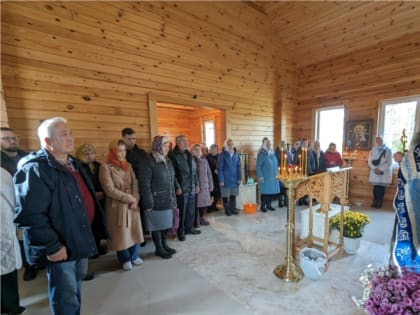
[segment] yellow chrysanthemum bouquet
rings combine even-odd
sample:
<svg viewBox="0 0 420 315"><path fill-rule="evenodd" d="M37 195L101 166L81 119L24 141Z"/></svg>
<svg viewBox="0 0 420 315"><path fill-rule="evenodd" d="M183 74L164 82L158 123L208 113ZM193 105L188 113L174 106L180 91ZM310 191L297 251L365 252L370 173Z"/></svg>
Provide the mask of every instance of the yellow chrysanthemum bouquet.
<svg viewBox="0 0 420 315"><path fill-rule="evenodd" d="M360 212L348 211L344 212L343 231L343 236L350 238L358 238L362 237L364 230L365 226L371 222L370 217L367 215ZM330 229L335 229L340 230L340 215L336 215L330 219Z"/></svg>

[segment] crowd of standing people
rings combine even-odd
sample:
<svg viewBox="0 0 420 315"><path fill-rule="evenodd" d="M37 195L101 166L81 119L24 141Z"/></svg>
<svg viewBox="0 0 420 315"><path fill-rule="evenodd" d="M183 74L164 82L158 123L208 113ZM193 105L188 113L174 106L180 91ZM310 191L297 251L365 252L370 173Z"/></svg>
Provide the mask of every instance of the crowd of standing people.
<svg viewBox="0 0 420 315"><path fill-rule="evenodd" d="M2 204L2 256L8 258L2 260L1 279L2 313L20 314L25 311L19 301L17 270L25 263L24 281L35 279L38 268L45 268L48 282L48 297L52 314L80 314L81 300L81 281L93 279L94 275L88 273L88 259L94 259L110 250L116 252L116 257L123 270L129 270L143 263L140 253L146 234L151 235L155 248L155 255L164 259L170 259L177 251L168 244L168 232L176 225L177 239L184 242L187 234L196 235L201 233L199 226L210 224L204 213L218 210L217 203L221 196L228 199L229 206L225 214L236 214L235 201L241 179L240 162L231 138L227 140L222 154L219 154L217 144L212 146L209 154L204 156L201 144L194 145L190 151L188 139L184 134L177 137L175 146L171 151L171 144L165 136L155 136L149 153L137 146L135 131L130 128L124 128L119 139L111 140L105 163L97 162L94 144L83 144L75 150L72 132L66 119L59 117L44 120L37 130L40 146L39 151L28 153L19 149L17 137L11 128L1 128ZM16 226L23 235L20 245L18 239ZM175 214L179 214L179 222L175 222ZM224 181L219 184L219 173ZM220 161L225 150L227 155Z"/></svg>
<svg viewBox="0 0 420 315"><path fill-rule="evenodd" d="M80 314L81 300L81 281L92 279L94 275L88 273L88 259L94 259L110 250L116 252L117 259L123 270L129 270L144 263L139 253L146 242L145 235L151 235L155 250L155 255L163 259L170 259L177 251L168 244L168 234L176 227L176 236L179 241L185 241L187 235L197 235L201 233L200 226L210 225L205 213L218 211L217 203L221 199L226 216L238 215L236 201L241 183L241 160L232 140L227 138L220 153L215 143L206 153L201 144L190 145L187 137L183 135L176 136L174 149L166 136L154 136L149 153L137 146L135 130L124 127L120 137L110 142L105 162L101 164L96 159L95 147L91 144L84 144L77 148L75 157L71 154L75 150L73 134L66 119L59 117L44 120L37 129L40 146L39 151L27 153L18 148L18 138L10 128L1 128L2 209L2 256L8 258L2 261L1 275L2 313L20 314L26 309L20 306L17 282L17 271L23 263L25 267L24 280L32 280L36 275L37 269L45 267L48 281L48 295L52 314ZM260 211L264 212L276 210L271 201L278 198L280 207L287 205L286 187L276 179L278 168L286 158L286 165L298 165L302 150L308 150L308 174L312 175L325 171L328 167L343 167L341 155L336 150L336 145L332 142L324 154L316 140L312 147L306 139L298 140L293 147L283 141L275 151L270 138L264 138L257 154L256 169L261 195ZM374 185L374 198L373 207L381 207L384 193L384 186L390 183L389 163L391 153L379 137L368 159L371 170L370 182ZM23 234L23 240L19 246L14 222Z"/></svg>

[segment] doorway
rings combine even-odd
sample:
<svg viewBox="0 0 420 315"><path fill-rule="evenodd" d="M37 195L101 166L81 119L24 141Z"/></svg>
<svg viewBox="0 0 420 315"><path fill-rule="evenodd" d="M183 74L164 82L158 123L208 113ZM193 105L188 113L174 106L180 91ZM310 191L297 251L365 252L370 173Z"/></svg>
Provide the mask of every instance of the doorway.
<svg viewBox="0 0 420 315"><path fill-rule="evenodd" d="M199 144L205 144L207 148L214 143L218 145L220 150L226 135L226 124L225 111L220 109L208 106L174 103L157 101L155 102L149 102L150 107L151 131L152 138L157 134L167 136L175 147L175 138L179 135L184 135L188 137L190 145Z"/></svg>

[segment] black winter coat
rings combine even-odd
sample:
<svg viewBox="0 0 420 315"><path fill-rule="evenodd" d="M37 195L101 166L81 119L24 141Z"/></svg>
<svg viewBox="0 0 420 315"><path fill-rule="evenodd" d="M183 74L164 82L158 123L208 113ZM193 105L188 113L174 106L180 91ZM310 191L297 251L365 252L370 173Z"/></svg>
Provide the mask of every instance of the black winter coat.
<svg viewBox="0 0 420 315"><path fill-rule="evenodd" d="M134 145L134 147L130 150L127 149L126 155L126 159L132 166L136 176L137 180L139 180L139 177L140 169L144 161L147 157L147 155L146 151L140 148L136 145Z"/></svg>
<svg viewBox="0 0 420 315"><path fill-rule="evenodd" d="M177 180L179 185L177 188L181 188L184 193L195 193L195 189L198 185L197 167L194 159L191 152L187 150L185 152L187 159L184 158L184 154L179 150L178 146L175 146L174 150L169 153L169 156L173 163Z"/></svg>
<svg viewBox="0 0 420 315"><path fill-rule="evenodd" d="M103 189L99 181L99 170L101 165L99 162L95 161L93 162L94 166L94 170L93 174L88 164L81 162L81 166L89 177L93 185L95 192L100 192L104 193ZM104 233L104 231L103 227L94 220L91 227L92 227L92 231L96 239L106 239L106 233ZM98 201L100 205L103 210L105 209L105 194L104 197Z"/></svg>
<svg viewBox="0 0 420 315"><path fill-rule="evenodd" d="M170 159L166 157L166 164L162 161L156 161L151 154L145 161L140 169L139 187L141 195L141 202L143 209L164 210L176 208L177 204L175 190L178 185L175 175L175 171Z"/></svg>
<svg viewBox="0 0 420 315"><path fill-rule="evenodd" d="M64 245L67 249L68 261L76 260L89 257L97 254L97 250L87 215L76 180L47 150L42 149L28 155L19 162L17 173L14 178L16 195L16 209L17 213L15 221L24 233L24 245L26 257L30 264L44 264L47 260L46 256L55 253ZM82 167L79 160L72 158L76 167L79 171L95 201L95 216L93 226L97 225L102 227L102 231L106 235L103 212L95 196L95 190L86 172Z"/></svg>
<svg viewBox="0 0 420 315"><path fill-rule="evenodd" d="M312 150L310 150L308 156L308 175L310 175L326 171L326 167L325 154L323 151L320 151L320 157L318 161L317 156L317 154Z"/></svg>
<svg viewBox="0 0 420 315"><path fill-rule="evenodd" d="M210 167L212 173L212 177L214 185L214 189L217 190L219 190L219 183L217 171L217 162L219 154L214 155L208 154L206 157Z"/></svg>

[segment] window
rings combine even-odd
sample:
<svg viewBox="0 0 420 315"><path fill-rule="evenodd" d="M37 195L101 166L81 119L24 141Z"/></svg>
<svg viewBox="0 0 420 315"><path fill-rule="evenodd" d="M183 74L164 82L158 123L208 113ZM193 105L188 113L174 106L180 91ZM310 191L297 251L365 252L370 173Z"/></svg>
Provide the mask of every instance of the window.
<svg viewBox="0 0 420 315"><path fill-rule="evenodd" d="M328 147L328 145L332 142L336 144L336 148L338 152L342 152L343 143L344 121L344 107L345 106L341 105L336 106L324 108L317 110L316 116L315 133L315 138L319 141L321 145L321 149L325 151Z"/></svg>
<svg viewBox="0 0 420 315"><path fill-rule="evenodd" d="M213 144L215 143L215 125L213 120L208 120L204 121L204 143L205 143L207 148L208 148Z"/></svg>
<svg viewBox="0 0 420 315"><path fill-rule="evenodd" d="M401 137L404 128L406 130L407 140L407 147L409 146L412 137L415 130L416 122L419 123L420 119L420 96L413 96L415 97L410 97L391 100L384 100L381 105L380 110L378 128L378 134L383 136L384 143L391 148L393 152L402 151Z"/></svg>

